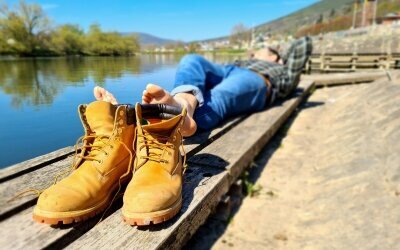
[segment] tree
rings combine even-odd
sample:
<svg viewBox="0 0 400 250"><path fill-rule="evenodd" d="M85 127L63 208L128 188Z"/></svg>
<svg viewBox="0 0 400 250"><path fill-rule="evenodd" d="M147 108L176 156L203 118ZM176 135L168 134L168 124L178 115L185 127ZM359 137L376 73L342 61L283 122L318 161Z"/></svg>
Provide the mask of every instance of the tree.
<svg viewBox="0 0 400 250"><path fill-rule="evenodd" d="M190 43L188 48L189 52L189 53L193 53L198 51L198 49L199 51L201 47L199 43L193 42L191 43Z"/></svg>
<svg viewBox="0 0 400 250"><path fill-rule="evenodd" d="M128 55L138 51L140 47L137 37L132 35L123 36L116 32L102 32L101 27L97 24L92 24L90 28L85 40L85 52L90 55Z"/></svg>
<svg viewBox="0 0 400 250"><path fill-rule="evenodd" d="M8 46L6 38L5 38L3 33L1 31L0 34L0 54L5 54L11 51L9 51L9 46Z"/></svg>
<svg viewBox="0 0 400 250"><path fill-rule="evenodd" d="M251 40L251 31L245 26L241 23L239 23L232 28L230 39L230 44L237 45L239 45L240 48L243 43L249 43Z"/></svg>
<svg viewBox="0 0 400 250"><path fill-rule="evenodd" d="M78 25L72 25L68 24L59 26L52 31L49 20L40 6L35 4L28 4L21 0L18 5L10 8L5 4L0 5L0 54L15 54L25 56L52 55L71 55L76 54L99 55L130 55L139 50L139 46L138 37L131 35L123 35L117 32L103 32L99 25L94 24L90 27L89 31L86 35Z"/></svg>
<svg viewBox="0 0 400 250"><path fill-rule="evenodd" d="M84 45L84 33L81 28L77 25L70 25L62 25L56 28L56 29L52 34L51 39L52 49L58 54L70 55L74 55L83 53Z"/></svg>
<svg viewBox="0 0 400 250"><path fill-rule="evenodd" d="M40 40L48 38L45 33L49 30L49 20L39 5L33 4L28 4L21 0L18 5L13 8L15 9L9 9L7 5L2 5L0 8L0 31L7 40L12 42L9 43L10 48L18 53L27 55L31 55L36 52L34 51L46 49L42 46L44 42Z"/></svg>

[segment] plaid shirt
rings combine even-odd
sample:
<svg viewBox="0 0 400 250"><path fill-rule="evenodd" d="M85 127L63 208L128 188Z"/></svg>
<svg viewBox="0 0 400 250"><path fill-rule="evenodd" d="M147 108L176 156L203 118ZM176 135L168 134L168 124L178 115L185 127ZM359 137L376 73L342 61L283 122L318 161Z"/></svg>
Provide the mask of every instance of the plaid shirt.
<svg viewBox="0 0 400 250"><path fill-rule="evenodd" d="M282 58L284 65L272 62L254 59L242 61L236 61L235 64L241 67L245 67L249 69L265 76L270 80L272 86L271 99L267 102L272 103L277 98L283 98L289 95L297 86L299 82L301 73L308 59L312 52L312 40L308 37L304 37L295 41L294 41Z"/></svg>

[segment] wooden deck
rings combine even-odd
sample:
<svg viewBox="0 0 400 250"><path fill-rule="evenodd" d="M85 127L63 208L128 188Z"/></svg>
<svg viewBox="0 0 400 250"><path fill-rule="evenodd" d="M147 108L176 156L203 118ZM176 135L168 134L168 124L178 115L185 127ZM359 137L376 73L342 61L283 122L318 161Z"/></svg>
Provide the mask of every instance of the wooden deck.
<svg viewBox="0 0 400 250"><path fill-rule="evenodd" d="M183 189L184 204L182 210L174 219L162 224L138 228L129 226L122 221L120 210L122 199L117 200L102 221L98 223L99 217L69 226L62 226L52 227L34 222L31 218L33 207L38 199L34 196L26 196L11 202L6 202L17 193L28 188L44 189L52 183L54 176L70 166L73 153L73 149L69 147L51 153L10 167L0 171L0 205L0 227L1 231L0 244L3 249L40 249L44 248L97 249L122 248L145 249L158 249L162 248L175 249L182 247L198 228L205 221L232 184L271 138L307 95L314 86L314 80L310 77L306 80L302 80L296 92L292 97L282 103L278 103L265 111L233 119L221 127L210 132L206 132L185 140L185 146L188 156L188 168Z"/></svg>
<svg viewBox="0 0 400 250"><path fill-rule="evenodd" d="M394 71L378 70L374 70L376 71L362 72L338 73L322 74L302 75L302 80L310 80L314 81L316 87L334 86L335 85L349 84L366 83L374 81L381 78L386 78L390 79Z"/></svg>
<svg viewBox="0 0 400 250"><path fill-rule="evenodd" d="M306 66L306 72L350 72L369 69L384 69L388 70L393 69L400 69L400 54L370 54L364 53L366 54L313 54L310 58Z"/></svg>

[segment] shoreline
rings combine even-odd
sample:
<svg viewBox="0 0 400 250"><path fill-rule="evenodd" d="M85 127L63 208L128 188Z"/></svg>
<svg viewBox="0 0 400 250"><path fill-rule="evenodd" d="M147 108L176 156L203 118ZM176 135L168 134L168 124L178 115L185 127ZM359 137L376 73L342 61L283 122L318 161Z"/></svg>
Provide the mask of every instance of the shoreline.
<svg viewBox="0 0 400 250"><path fill-rule="evenodd" d="M239 51L195 51L189 52L191 51L161 52L147 52L143 51L128 55L78 55L80 54L74 55L43 55L31 56L9 55L0 55L0 61L3 61L17 59L28 59L59 58L70 58L101 57L105 58L110 57L110 58L115 57L133 57L143 55L182 55L195 53L198 54L203 54L226 55L236 55L240 56L245 55L246 51L241 50Z"/></svg>

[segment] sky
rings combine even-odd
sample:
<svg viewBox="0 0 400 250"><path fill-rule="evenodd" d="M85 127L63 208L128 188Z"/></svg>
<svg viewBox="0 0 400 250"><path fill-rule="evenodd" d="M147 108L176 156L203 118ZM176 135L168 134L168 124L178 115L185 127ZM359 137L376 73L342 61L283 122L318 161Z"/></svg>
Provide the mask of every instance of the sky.
<svg viewBox="0 0 400 250"><path fill-rule="evenodd" d="M241 23L248 27L254 26L286 15L314 3L319 0L185 0L102 0L24 0L28 3L35 3L40 4L55 25L67 23L79 25L86 30L92 23L99 23L104 31L133 32L145 32L163 38L186 41L200 40L222 36L229 35L234 25ZM18 0L2 0L7 4L12 5L16 4Z"/></svg>

